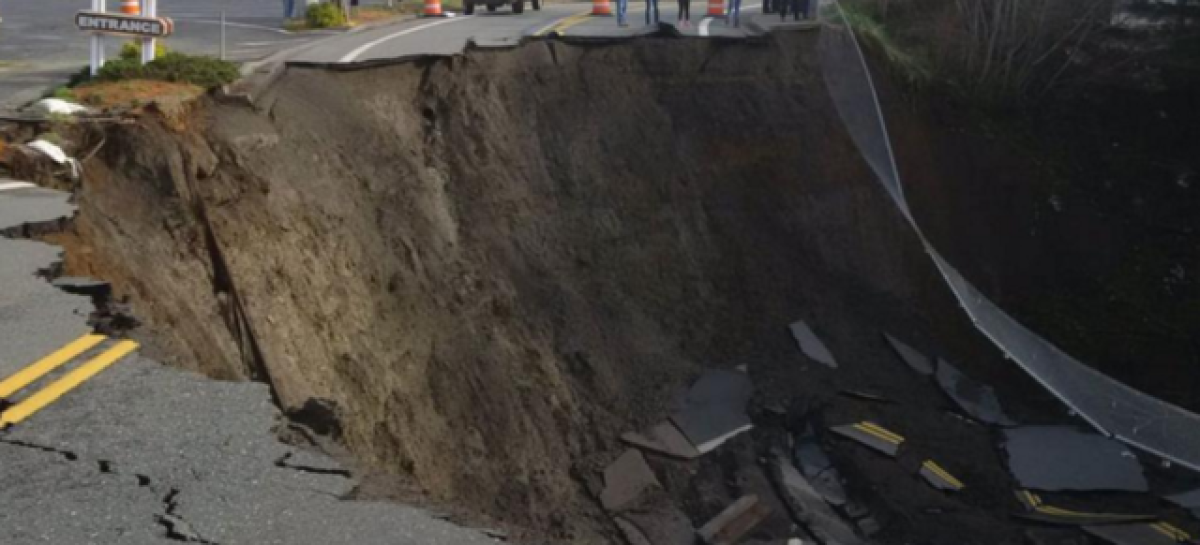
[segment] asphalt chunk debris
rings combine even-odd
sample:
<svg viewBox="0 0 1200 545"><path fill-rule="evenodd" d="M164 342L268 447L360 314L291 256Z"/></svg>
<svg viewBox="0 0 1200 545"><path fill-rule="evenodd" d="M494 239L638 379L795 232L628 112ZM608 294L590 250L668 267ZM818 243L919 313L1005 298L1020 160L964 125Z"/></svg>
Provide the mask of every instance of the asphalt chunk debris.
<svg viewBox="0 0 1200 545"><path fill-rule="evenodd" d="M729 506L697 531L697 535L705 545L734 545L738 542L771 514L770 508L754 494L743 496Z"/></svg>
<svg viewBox="0 0 1200 545"><path fill-rule="evenodd" d="M604 470L604 476L605 486L600 496L601 503L606 510L615 512L621 510L637 501L647 489L661 487L639 450L627 449L621 456Z"/></svg>
<svg viewBox="0 0 1200 545"><path fill-rule="evenodd" d="M808 324L803 321L798 321L791 324L789 328L801 351L809 358L831 368L837 368L838 364L830 351L827 347L817 336Z"/></svg>
<svg viewBox="0 0 1200 545"><path fill-rule="evenodd" d="M912 369L923 376L929 376L933 374L935 370L934 360L905 343L886 333L883 334L886 341L902 360L905 363Z"/></svg>
<svg viewBox="0 0 1200 545"><path fill-rule="evenodd" d="M669 421L663 421L644 432L625 432L620 438L628 444L647 450L682 459L694 459L702 454L677 427Z"/></svg>
<svg viewBox="0 0 1200 545"><path fill-rule="evenodd" d="M922 464L918 474L923 478L932 486L937 489L945 491L959 491L966 487L961 481L938 464L932 460L926 460Z"/></svg>
<svg viewBox="0 0 1200 545"><path fill-rule="evenodd" d="M1188 533L1166 522L1156 522L1147 524L1113 525L1084 526L1084 531L1113 545L1176 545L1180 543L1190 543L1194 540Z"/></svg>
<svg viewBox="0 0 1200 545"><path fill-rule="evenodd" d="M1000 426L1013 426L1017 423L1006 415L994 391L991 387L970 379L955 367L944 360L939 360L936 372L936 379L939 386L955 403L961 410L969 416L983 423Z"/></svg>
<svg viewBox="0 0 1200 545"><path fill-rule="evenodd" d="M895 457L904 441L903 437L872 422L866 421L858 423L832 427L831 431L850 439L879 452L891 457Z"/></svg>
<svg viewBox="0 0 1200 545"><path fill-rule="evenodd" d="M682 409L671 416L671 420L702 455L713 450L732 437L751 429L753 425L745 410L753 391L753 386L748 376L743 372L724 370L708 370L696 381L688 392Z"/></svg>
<svg viewBox="0 0 1200 545"><path fill-rule="evenodd" d="M1046 491L1114 491L1145 492L1150 489L1138 459L1122 443L1068 426L1028 426L1004 430L1006 441L1004 445L1010 471L1023 488Z"/></svg>
<svg viewBox="0 0 1200 545"><path fill-rule="evenodd" d="M1047 504L1037 493L1026 490L1016 491L1017 500L1025 507L1026 512L1016 514L1020 518L1048 524L1071 526L1078 526L1143 522L1153 521L1156 517L1152 515L1133 514L1097 513L1073 510Z"/></svg>

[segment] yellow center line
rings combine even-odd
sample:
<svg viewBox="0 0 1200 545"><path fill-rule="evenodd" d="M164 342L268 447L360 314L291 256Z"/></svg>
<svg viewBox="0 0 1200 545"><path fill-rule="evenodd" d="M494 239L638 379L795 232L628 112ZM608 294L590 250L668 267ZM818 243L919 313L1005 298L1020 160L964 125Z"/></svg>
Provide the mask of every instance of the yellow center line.
<svg viewBox="0 0 1200 545"><path fill-rule="evenodd" d="M961 481L956 478L947 471L931 460L927 460L924 464L926 468L949 483L957 488L964 488L965 486Z"/></svg>
<svg viewBox="0 0 1200 545"><path fill-rule="evenodd" d="M901 436L890 431L872 422L865 421L855 426L857 426L863 430L896 444L902 443L905 439Z"/></svg>
<svg viewBox="0 0 1200 545"><path fill-rule="evenodd" d="M1187 541L1191 539L1190 535L1184 531L1165 522L1161 522L1161 521L1150 525L1155 530L1173 540L1178 541Z"/></svg>
<svg viewBox="0 0 1200 545"><path fill-rule="evenodd" d="M81 337L64 346L58 350L0 382L0 398L7 398L40 378L103 341L105 337L101 335L88 334Z"/></svg>
<svg viewBox="0 0 1200 545"><path fill-rule="evenodd" d="M15 405L0 415L0 428L19 423L105 369L137 348L138 344L129 340L124 340L112 346L106 351L73 370L61 378Z"/></svg>
<svg viewBox="0 0 1200 545"><path fill-rule="evenodd" d="M860 424L855 424L854 428L860 431L890 444L899 445L899 442L886 434L872 428L867 427Z"/></svg>
<svg viewBox="0 0 1200 545"><path fill-rule="evenodd" d="M567 17L549 25L536 32L534 36L541 36L553 33L562 34L565 30L582 22L591 16L591 12L583 12Z"/></svg>

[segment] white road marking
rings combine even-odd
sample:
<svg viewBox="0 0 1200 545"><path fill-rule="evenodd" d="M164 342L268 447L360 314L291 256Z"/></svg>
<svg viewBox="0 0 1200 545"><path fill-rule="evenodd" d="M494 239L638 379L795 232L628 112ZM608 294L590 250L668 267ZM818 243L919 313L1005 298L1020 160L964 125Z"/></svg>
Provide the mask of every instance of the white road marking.
<svg viewBox="0 0 1200 545"><path fill-rule="evenodd" d="M10 182L0 183L0 191L19 189L34 187L37 187L33 184L28 182L21 182Z"/></svg>
<svg viewBox="0 0 1200 545"><path fill-rule="evenodd" d="M287 35L293 34L292 32L285 29L261 25L232 22L227 21L224 25L231 27L247 28L267 31ZM222 21L216 20L194 19L183 19L176 22L194 23L216 25L220 25Z"/></svg>
<svg viewBox="0 0 1200 545"><path fill-rule="evenodd" d="M698 35L702 37L706 37L710 36L710 32L709 28L714 19L714 17L706 16L701 22L698 28ZM755 4L745 4L740 8L742 11L762 6L760 2Z"/></svg>
<svg viewBox="0 0 1200 545"><path fill-rule="evenodd" d="M391 34L363 45L342 57L338 62L341 63L351 63L368 50L388 41L398 38L423 30L437 26L471 19L471 16L456 17L444 19L413 27Z"/></svg>

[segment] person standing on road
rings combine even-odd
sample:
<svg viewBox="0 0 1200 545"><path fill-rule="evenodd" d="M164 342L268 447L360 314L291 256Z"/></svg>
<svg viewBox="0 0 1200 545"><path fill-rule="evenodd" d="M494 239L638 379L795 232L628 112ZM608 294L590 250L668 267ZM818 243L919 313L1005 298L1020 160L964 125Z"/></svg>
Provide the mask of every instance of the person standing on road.
<svg viewBox="0 0 1200 545"><path fill-rule="evenodd" d="M660 19L659 14L658 0L646 0L647 4L646 13L646 24L649 25L658 23ZM650 12L653 11L653 14Z"/></svg>
<svg viewBox="0 0 1200 545"><path fill-rule="evenodd" d="M690 27L690 0L678 0L678 9L677 24L682 28L686 28Z"/></svg>
<svg viewBox="0 0 1200 545"><path fill-rule="evenodd" d="M623 27L627 26L627 20L626 22L628 8L628 4L629 0L616 0L617 6L617 21L619 26Z"/></svg>
<svg viewBox="0 0 1200 545"><path fill-rule="evenodd" d="M809 0L782 0L780 12L781 20L785 20L790 9L793 13L794 20L799 21L801 18L808 19Z"/></svg>
<svg viewBox="0 0 1200 545"><path fill-rule="evenodd" d="M740 26L740 14L741 0L729 0L729 4L726 16L726 24L731 25L736 27Z"/></svg>

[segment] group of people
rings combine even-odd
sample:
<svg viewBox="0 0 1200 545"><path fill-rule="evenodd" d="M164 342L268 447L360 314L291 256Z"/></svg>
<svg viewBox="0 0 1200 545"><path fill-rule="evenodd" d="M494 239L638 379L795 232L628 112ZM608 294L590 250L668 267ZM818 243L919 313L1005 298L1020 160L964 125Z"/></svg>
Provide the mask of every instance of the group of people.
<svg viewBox="0 0 1200 545"><path fill-rule="evenodd" d="M770 13L776 11L772 7L778 8L781 20L785 20L790 12L795 20L809 17L809 11L811 4L811 0L764 0L764 13ZM740 13L742 0L726 0L726 24L736 27L740 26ZM691 0L678 0L677 25L682 28L687 28L691 26L690 17L690 8ZM659 23L659 13L658 0L646 0L647 4L645 16L646 25ZM617 6L616 14L619 26L628 26L627 15L629 0L616 0Z"/></svg>

